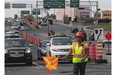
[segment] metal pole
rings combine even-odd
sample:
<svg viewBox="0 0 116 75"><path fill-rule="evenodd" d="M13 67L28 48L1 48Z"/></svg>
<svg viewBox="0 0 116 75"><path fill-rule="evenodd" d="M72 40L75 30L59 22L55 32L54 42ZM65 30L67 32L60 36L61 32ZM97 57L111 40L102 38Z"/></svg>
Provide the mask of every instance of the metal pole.
<svg viewBox="0 0 116 75"><path fill-rule="evenodd" d="M55 8L54 10L54 16L55 14Z"/></svg>
<svg viewBox="0 0 116 75"><path fill-rule="evenodd" d="M65 7L64 9L64 25L65 23Z"/></svg>
<svg viewBox="0 0 116 75"><path fill-rule="evenodd" d="M109 50L109 39L108 42L108 55L110 53Z"/></svg>
<svg viewBox="0 0 116 75"><path fill-rule="evenodd" d="M31 16L32 14L32 3L31 5Z"/></svg>
<svg viewBox="0 0 116 75"><path fill-rule="evenodd" d="M38 26L38 14L36 10L36 14L37 24L37 28ZM38 1L36 1L36 8L38 8Z"/></svg>
<svg viewBox="0 0 116 75"><path fill-rule="evenodd" d="M96 1L96 25L98 25L98 1Z"/></svg>
<svg viewBox="0 0 116 75"><path fill-rule="evenodd" d="M48 21L49 15L48 11L47 13L47 19L48 31L48 36L50 36L49 29L49 22Z"/></svg>
<svg viewBox="0 0 116 75"><path fill-rule="evenodd" d="M55 8L54 11L54 17L56 16L55 13ZM56 23L56 18L54 18L54 23L55 21Z"/></svg>

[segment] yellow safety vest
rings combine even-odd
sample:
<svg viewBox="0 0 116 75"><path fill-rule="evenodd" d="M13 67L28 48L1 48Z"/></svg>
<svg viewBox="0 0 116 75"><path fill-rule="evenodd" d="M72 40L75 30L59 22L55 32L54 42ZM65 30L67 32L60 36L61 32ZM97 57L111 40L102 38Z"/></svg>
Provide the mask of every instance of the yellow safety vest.
<svg viewBox="0 0 116 75"><path fill-rule="evenodd" d="M73 42L72 45L72 50L73 54L82 54L83 46L79 47L78 48L78 43L77 42ZM72 62L75 63L81 63L82 58L74 57L73 56ZM88 57L83 61L86 62L88 61Z"/></svg>

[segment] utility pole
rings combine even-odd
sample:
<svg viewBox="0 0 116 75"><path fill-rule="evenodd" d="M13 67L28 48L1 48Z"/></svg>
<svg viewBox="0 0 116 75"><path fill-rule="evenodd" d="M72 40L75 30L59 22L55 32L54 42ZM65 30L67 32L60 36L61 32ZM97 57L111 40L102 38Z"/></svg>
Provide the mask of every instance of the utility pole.
<svg viewBox="0 0 116 75"><path fill-rule="evenodd" d="M31 16L32 14L32 3L31 5Z"/></svg>
<svg viewBox="0 0 116 75"><path fill-rule="evenodd" d="M36 11L36 13L37 25L38 27L38 12ZM36 9L38 8L38 1L36 1Z"/></svg>
<svg viewBox="0 0 116 75"><path fill-rule="evenodd" d="M48 32L48 36L50 36L49 29L49 23L48 19L49 17L49 13L47 11L46 15L47 13L47 20Z"/></svg>

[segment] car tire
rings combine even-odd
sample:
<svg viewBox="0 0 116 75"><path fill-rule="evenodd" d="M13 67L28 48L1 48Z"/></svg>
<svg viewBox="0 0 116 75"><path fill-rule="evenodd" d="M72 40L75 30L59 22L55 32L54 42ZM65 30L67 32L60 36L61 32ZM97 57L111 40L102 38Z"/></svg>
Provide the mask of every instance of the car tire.
<svg viewBox="0 0 116 75"><path fill-rule="evenodd" d="M29 59L24 63L28 66L32 66L32 59Z"/></svg>

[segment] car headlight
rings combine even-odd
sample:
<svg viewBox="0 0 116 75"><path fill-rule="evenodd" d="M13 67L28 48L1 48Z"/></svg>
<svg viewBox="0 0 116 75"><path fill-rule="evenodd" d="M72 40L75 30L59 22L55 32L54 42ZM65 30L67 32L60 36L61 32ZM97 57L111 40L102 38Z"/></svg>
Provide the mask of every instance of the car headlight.
<svg viewBox="0 0 116 75"><path fill-rule="evenodd" d="M56 49L52 49L53 51L58 52L58 50Z"/></svg>
<svg viewBox="0 0 116 75"><path fill-rule="evenodd" d="M5 54L8 54L8 50L5 49Z"/></svg>
<svg viewBox="0 0 116 75"><path fill-rule="evenodd" d="M25 52L26 53L31 53L31 49L29 48L27 48Z"/></svg>
<svg viewBox="0 0 116 75"><path fill-rule="evenodd" d="M47 52L45 51L47 50L42 50L43 53Z"/></svg>

